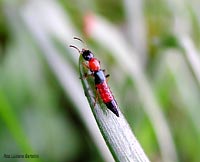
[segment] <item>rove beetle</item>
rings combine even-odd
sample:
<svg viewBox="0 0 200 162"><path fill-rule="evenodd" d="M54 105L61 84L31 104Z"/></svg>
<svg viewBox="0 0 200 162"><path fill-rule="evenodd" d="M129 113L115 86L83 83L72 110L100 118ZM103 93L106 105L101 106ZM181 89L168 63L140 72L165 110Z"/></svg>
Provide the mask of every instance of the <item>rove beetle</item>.
<svg viewBox="0 0 200 162"><path fill-rule="evenodd" d="M107 83L107 82L106 78L110 76L109 75L105 75L104 72L105 71L101 69L100 65L100 61L94 57L94 55L90 50L86 49L79 50L76 46L70 45L69 47L75 48L83 57L88 63L87 66L85 63L84 65L92 72L92 76L94 76L94 80L96 88L97 89L99 93L101 98L108 109L112 111L117 117L119 117L118 106L116 101L113 96L111 91ZM74 39L76 39L84 43L80 38L74 37Z"/></svg>

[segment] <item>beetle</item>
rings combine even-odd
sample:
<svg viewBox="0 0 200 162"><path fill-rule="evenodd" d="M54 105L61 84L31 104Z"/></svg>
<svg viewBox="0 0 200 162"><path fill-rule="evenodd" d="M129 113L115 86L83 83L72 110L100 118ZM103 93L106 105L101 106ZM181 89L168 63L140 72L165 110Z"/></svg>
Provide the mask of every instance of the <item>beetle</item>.
<svg viewBox="0 0 200 162"><path fill-rule="evenodd" d="M81 54L83 56L84 60L88 62L88 64L84 64L91 72L92 74L90 75L94 76L94 81L97 92L98 91L101 98L103 102L109 110L110 110L118 117L119 117L118 106L116 101L107 83L107 79L105 78L109 77L109 75L105 75L104 72L105 71L101 69L100 62L97 58L95 58L93 53L90 50L86 49L79 50L76 46L72 45L69 46L76 49L77 49L80 55ZM74 39L76 39L82 42L83 42L80 38L74 37Z"/></svg>

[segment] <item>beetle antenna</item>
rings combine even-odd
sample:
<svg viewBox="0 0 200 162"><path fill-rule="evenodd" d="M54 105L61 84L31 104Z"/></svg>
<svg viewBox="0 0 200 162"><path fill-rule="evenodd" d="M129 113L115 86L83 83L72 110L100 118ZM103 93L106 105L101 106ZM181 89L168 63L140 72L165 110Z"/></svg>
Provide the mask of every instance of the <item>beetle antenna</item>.
<svg viewBox="0 0 200 162"><path fill-rule="evenodd" d="M81 52L79 48L73 45L71 45L68 47L75 48L81 55Z"/></svg>
<svg viewBox="0 0 200 162"><path fill-rule="evenodd" d="M76 37L72 37L75 39L80 41L85 45L83 46L87 47L86 43L80 38Z"/></svg>

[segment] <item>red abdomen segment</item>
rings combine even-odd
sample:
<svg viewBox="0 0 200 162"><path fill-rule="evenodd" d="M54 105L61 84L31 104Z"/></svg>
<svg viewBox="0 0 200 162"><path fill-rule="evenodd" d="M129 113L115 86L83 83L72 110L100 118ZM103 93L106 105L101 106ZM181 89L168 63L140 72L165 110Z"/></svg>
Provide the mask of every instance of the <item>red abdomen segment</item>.
<svg viewBox="0 0 200 162"><path fill-rule="evenodd" d="M105 104L106 103L109 102L113 100L113 97L109 87L108 86L105 80L104 82L96 85L97 88L101 97L101 98Z"/></svg>
<svg viewBox="0 0 200 162"><path fill-rule="evenodd" d="M101 98L109 110L110 109L118 118L119 116L119 114L117 108L118 107L116 102L114 98L113 99L112 91L111 93L110 89L107 84L105 80L104 82L96 85L97 88L99 92Z"/></svg>

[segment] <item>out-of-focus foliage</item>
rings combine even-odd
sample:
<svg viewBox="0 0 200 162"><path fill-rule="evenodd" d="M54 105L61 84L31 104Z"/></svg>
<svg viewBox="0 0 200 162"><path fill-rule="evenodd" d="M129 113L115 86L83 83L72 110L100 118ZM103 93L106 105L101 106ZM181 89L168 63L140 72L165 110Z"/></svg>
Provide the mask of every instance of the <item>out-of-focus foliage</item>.
<svg viewBox="0 0 200 162"><path fill-rule="evenodd" d="M33 160L42 162L85 161L106 161L105 154L99 146L100 141L95 136L96 130L88 123L91 116L87 114L87 102L82 89L78 71L78 53L72 49L67 48L69 44L77 45L80 49L85 45L73 40L73 36L82 37L106 70L110 75L109 84L121 108L150 160L155 162L171 160L183 162L200 162L199 152L200 148L200 108L200 23L199 2L194 0L189 1L153 0L140 1L124 0L117 1L111 0L88 0L82 1L74 0L46 1L34 0L25 1L19 0L12 1L2 0L0 4L0 161L29 161ZM30 154L37 154L39 158L30 159L10 158L5 158L5 154L9 155Z"/></svg>

